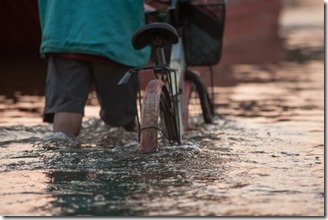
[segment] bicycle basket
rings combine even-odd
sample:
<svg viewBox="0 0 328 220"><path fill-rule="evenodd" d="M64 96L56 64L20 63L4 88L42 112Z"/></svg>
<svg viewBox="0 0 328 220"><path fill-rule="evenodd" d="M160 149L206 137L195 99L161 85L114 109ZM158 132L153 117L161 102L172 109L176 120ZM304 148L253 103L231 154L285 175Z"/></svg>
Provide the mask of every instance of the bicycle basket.
<svg viewBox="0 0 328 220"><path fill-rule="evenodd" d="M182 36L184 43L184 49L186 57L187 66L195 66L214 65L220 62L221 56L223 36L225 20L225 0L192 0L185 3L180 3L179 16L179 24L182 28Z"/></svg>

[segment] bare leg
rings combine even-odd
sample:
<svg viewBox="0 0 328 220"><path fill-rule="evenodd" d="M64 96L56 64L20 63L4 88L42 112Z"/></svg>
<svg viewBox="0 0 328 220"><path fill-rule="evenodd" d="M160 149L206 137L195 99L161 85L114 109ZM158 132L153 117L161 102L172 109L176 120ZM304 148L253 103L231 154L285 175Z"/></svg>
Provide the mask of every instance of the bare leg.
<svg viewBox="0 0 328 220"><path fill-rule="evenodd" d="M78 136L81 128L81 126L83 115L78 113L60 112L59 113L55 113L53 125L53 131L56 132L62 132L68 136L70 137L74 137Z"/></svg>

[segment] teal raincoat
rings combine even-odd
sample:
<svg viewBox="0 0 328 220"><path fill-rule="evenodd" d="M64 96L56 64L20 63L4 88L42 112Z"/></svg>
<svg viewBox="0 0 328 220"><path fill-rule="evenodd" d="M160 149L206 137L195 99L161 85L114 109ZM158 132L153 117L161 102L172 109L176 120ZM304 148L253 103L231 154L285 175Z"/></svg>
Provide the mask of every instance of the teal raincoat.
<svg viewBox="0 0 328 220"><path fill-rule="evenodd" d="M146 65L150 55L150 49L148 47L138 51L133 48L131 41L131 37L136 30L144 25L143 0L39 0L39 13L42 32L42 41L40 49L41 56L45 56L46 53L79 53L103 56L120 63L130 66L141 66Z"/></svg>

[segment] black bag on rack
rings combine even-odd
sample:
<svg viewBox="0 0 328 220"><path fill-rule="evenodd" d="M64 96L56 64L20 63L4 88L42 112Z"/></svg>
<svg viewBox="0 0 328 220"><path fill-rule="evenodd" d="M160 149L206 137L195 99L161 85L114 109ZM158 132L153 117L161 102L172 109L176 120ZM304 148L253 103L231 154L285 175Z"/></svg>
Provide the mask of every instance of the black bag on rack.
<svg viewBox="0 0 328 220"><path fill-rule="evenodd" d="M186 60L188 66L205 66L218 64L221 58L222 45L225 19L225 0L192 0L187 2L181 2L179 6L179 22L178 26L182 27L182 35Z"/></svg>

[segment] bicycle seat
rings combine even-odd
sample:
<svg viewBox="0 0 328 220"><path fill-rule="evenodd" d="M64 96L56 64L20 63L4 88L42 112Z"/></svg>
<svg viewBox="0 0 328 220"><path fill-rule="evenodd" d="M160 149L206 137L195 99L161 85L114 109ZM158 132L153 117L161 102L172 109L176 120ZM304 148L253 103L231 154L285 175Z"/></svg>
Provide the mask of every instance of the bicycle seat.
<svg viewBox="0 0 328 220"><path fill-rule="evenodd" d="M178 42L178 34L175 28L169 24L167 23L151 23L137 30L134 34L132 38L132 43L134 48L138 50L150 45L153 47L163 47L167 45L174 44Z"/></svg>

